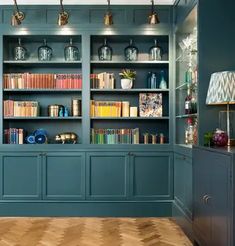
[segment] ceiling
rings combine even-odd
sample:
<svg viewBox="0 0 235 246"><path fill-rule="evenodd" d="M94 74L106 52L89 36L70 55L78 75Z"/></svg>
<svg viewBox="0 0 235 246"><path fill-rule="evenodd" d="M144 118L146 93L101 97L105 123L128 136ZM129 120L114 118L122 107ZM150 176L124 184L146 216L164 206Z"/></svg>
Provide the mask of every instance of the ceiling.
<svg viewBox="0 0 235 246"><path fill-rule="evenodd" d="M63 0L63 2L66 6L66 4L81 5L93 5L91 4L98 5L103 5L107 4L107 0ZM19 0L17 1L19 5L27 4L28 5L58 5L60 1L58 0ZM151 1L149 0L111 0L111 4L114 5L150 5ZM173 4L175 0L155 0L155 4L158 5L169 5ZM13 4L13 0L1 0L0 3L0 5L11 5Z"/></svg>

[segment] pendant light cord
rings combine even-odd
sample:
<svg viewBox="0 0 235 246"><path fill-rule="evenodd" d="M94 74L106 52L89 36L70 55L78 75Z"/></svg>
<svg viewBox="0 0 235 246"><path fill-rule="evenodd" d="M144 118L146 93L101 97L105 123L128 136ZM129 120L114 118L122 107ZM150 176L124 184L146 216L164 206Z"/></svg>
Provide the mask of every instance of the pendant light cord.
<svg viewBox="0 0 235 246"><path fill-rule="evenodd" d="M63 4L63 0L60 0L61 12L62 13L64 13L65 12Z"/></svg>

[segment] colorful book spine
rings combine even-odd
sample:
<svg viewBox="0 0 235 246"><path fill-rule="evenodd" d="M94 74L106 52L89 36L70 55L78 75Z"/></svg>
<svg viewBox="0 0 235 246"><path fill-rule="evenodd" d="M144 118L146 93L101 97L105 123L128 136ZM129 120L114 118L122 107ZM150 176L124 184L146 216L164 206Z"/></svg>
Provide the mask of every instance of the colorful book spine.
<svg viewBox="0 0 235 246"><path fill-rule="evenodd" d="M90 80L91 88L96 89L114 89L115 85L115 81L114 74L112 73L108 73L104 72L104 73L95 74L91 74L90 76Z"/></svg>
<svg viewBox="0 0 235 246"><path fill-rule="evenodd" d="M96 101L92 100L91 103L91 107L90 111L91 117L121 117L121 109L122 103L118 101Z"/></svg>
<svg viewBox="0 0 235 246"><path fill-rule="evenodd" d="M8 128L10 129L5 129L4 132L4 143L7 144L24 144L24 130L22 129L12 128Z"/></svg>
<svg viewBox="0 0 235 246"><path fill-rule="evenodd" d="M39 103L35 101L21 101L5 100L4 103L4 117L37 117L39 114Z"/></svg>
<svg viewBox="0 0 235 246"><path fill-rule="evenodd" d="M3 78L4 86L5 89L82 89L82 75L80 74L41 74L21 73L13 73L9 74L4 74Z"/></svg>
<svg viewBox="0 0 235 246"><path fill-rule="evenodd" d="M91 129L91 144L139 144L139 129L137 128L133 129Z"/></svg>

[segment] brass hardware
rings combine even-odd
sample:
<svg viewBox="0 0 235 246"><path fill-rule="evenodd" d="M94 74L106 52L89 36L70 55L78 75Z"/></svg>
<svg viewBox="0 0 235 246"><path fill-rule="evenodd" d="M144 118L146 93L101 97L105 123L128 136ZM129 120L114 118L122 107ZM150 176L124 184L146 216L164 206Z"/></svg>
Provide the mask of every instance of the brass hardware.
<svg viewBox="0 0 235 246"><path fill-rule="evenodd" d="M61 11L60 12L58 16L58 20L57 23L59 26L63 26L67 24L68 24L69 15L68 12L67 13L64 9L63 2L63 0L60 0Z"/></svg>
<svg viewBox="0 0 235 246"><path fill-rule="evenodd" d="M159 24L160 22L159 18L156 11L155 12L154 5L154 0L151 0L152 5L151 8L151 12L149 16L148 17L148 23L151 24Z"/></svg>
<svg viewBox="0 0 235 246"><path fill-rule="evenodd" d="M105 26L109 26L113 25L113 17L110 7L110 0L107 0L108 4L108 8L106 13L104 17L104 24Z"/></svg>
<svg viewBox="0 0 235 246"><path fill-rule="evenodd" d="M11 18L11 24L12 26L16 26L21 25L22 22L25 18L25 14L19 10L17 2L17 0L14 0L15 11L14 12Z"/></svg>
<svg viewBox="0 0 235 246"><path fill-rule="evenodd" d="M205 205L206 202L206 198L207 200L208 195L204 195L202 199L202 200Z"/></svg>

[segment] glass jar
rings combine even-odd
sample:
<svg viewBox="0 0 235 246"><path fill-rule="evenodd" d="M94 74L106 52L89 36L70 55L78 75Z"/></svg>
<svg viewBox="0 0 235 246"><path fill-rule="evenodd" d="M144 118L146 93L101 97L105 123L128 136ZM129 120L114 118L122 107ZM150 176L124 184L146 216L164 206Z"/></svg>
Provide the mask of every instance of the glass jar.
<svg viewBox="0 0 235 246"><path fill-rule="evenodd" d="M17 61L21 61L26 60L27 53L27 49L23 47L21 43L21 39L19 37L18 42L18 46L15 47L14 52L14 59Z"/></svg>
<svg viewBox="0 0 235 246"><path fill-rule="evenodd" d="M125 59L127 61L137 61L138 59L138 48L133 45L133 41L131 38L130 41L129 46L126 47L124 51Z"/></svg>
<svg viewBox="0 0 235 246"><path fill-rule="evenodd" d="M65 60L68 61L78 61L80 59L79 50L76 46L73 45L73 41L71 37L69 46L65 47L64 52Z"/></svg>
<svg viewBox="0 0 235 246"><path fill-rule="evenodd" d="M51 47L48 46L47 43L46 39L44 39L44 44L38 48L38 60L41 61L50 61L52 57L52 52L53 52Z"/></svg>
<svg viewBox="0 0 235 246"><path fill-rule="evenodd" d="M151 61L155 61L162 60L162 48L159 46L158 45L156 38L154 41L154 46L151 47L149 53L149 58Z"/></svg>
<svg viewBox="0 0 235 246"><path fill-rule="evenodd" d="M112 49L107 43L107 39L104 39L104 43L98 50L98 56L100 61L111 61L112 59Z"/></svg>

